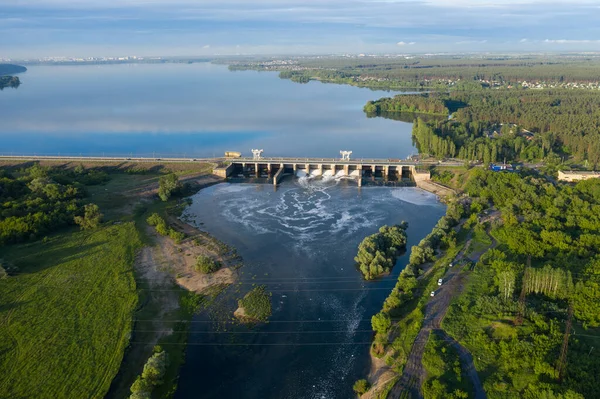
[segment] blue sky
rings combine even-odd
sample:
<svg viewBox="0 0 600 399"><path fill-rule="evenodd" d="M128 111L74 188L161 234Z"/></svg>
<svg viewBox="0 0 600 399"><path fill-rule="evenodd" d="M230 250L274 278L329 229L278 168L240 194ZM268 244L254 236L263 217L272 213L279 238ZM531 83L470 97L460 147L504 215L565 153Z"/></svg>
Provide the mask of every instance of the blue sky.
<svg viewBox="0 0 600 399"><path fill-rule="evenodd" d="M20 58L50 56L179 55L249 54L376 53L468 52L475 51L600 51L600 0L345 0L5 0L0 0L0 57Z"/></svg>

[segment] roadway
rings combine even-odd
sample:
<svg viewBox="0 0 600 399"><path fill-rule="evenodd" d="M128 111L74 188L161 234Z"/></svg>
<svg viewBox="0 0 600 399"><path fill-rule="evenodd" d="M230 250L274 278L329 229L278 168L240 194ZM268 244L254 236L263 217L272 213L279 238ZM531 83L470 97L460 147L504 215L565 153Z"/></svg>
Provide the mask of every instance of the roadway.
<svg viewBox="0 0 600 399"><path fill-rule="evenodd" d="M40 161L44 160L53 161L108 162L149 162L158 163L181 162L233 162L240 163L244 162L249 163L295 163L299 164L306 163L330 163L354 165L366 164L364 165L376 164L413 166L424 165L455 166L464 166L464 161L451 160L445 161L428 160L418 161L394 159L378 159L366 158L346 160L339 158L313 158L291 157L264 157L259 159L255 159L251 157L231 158L217 157L201 158L185 157L144 157L112 156L83 156L39 155L0 155L0 160Z"/></svg>

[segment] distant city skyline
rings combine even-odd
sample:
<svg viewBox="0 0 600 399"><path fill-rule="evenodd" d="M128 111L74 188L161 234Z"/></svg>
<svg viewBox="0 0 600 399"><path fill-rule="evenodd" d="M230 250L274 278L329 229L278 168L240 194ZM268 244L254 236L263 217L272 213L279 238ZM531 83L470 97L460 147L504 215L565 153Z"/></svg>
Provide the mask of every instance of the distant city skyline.
<svg viewBox="0 0 600 399"><path fill-rule="evenodd" d="M17 59L50 57L171 56L203 56L249 54L379 54L443 52L531 52L600 51L600 4L591 0L552 1L532 0L283 0L84 0L3 0L0 34L5 39L0 47L0 57Z"/></svg>

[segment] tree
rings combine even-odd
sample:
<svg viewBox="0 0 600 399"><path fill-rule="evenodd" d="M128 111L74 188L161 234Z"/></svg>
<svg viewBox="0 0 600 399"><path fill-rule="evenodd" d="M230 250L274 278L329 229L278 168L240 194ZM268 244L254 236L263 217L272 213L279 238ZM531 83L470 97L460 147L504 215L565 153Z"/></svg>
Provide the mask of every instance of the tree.
<svg viewBox="0 0 600 399"><path fill-rule="evenodd" d="M0 280L5 279L8 277L8 274L2 265L0 263Z"/></svg>
<svg viewBox="0 0 600 399"><path fill-rule="evenodd" d="M382 312L380 312L371 317L373 318L371 320L373 330L379 334L386 334L389 330L391 326L391 320L389 314Z"/></svg>
<svg viewBox="0 0 600 399"><path fill-rule="evenodd" d="M172 173L165 176L162 176L159 180L159 187L158 194L162 201L166 201L176 192L181 189L182 186L176 174Z"/></svg>
<svg viewBox="0 0 600 399"><path fill-rule="evenodd" d="M353 391L359 395L362 395L367 392L370 388L368 381L364 379L359 379L361 380L357 380L353 386Z"/></svg>
<svg viewBox="0 0 600 399"><path fill-rule="evenodd" d="M96 228L101 223L103 216L100 212L99 207L95 204L89 204L84 206L84 216L74 216L74 222L80 226L82 230L87 230Z"/></svg>
<svg viewBox="0 0 600 399"><path fill-rule="evenodd" d="M200 255L197 259L195 268L199 272L204 274L208 274L213 273L220 269L221 266L219 262L217 262L208 256Z"/></svg>

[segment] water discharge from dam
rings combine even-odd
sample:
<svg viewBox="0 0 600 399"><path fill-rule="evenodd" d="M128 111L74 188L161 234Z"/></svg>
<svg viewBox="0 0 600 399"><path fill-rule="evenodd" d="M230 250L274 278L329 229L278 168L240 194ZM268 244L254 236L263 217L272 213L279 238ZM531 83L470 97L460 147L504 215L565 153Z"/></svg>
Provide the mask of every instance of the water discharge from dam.
<svg viewBox="0 0 600 399"><path fill-rule="evenodd" d="M416 188L356 187L355 183L332 173L317 177L303 175L300 170L298 179L284 181L277 190L267 184L220 184L203 190L194 196L192 205L185 210L183 218L236 248L244 260L238 282L225 293L225 299L211 315L199 314L192 324L185 364L181 372L177 398L351 398L353 381L366 375L369 365L369 343L372 337L370 317L380 309L408 258L408 253L400 257L392 274L375 282L363 282L353 260L359 241L385 224L408 221L408 247L417 244L429 231L446 210L433 195ZM272 293L273 314L269 323L251 328L229 323L238 299L251 289L254 284L265 284Z"/></svg>

